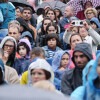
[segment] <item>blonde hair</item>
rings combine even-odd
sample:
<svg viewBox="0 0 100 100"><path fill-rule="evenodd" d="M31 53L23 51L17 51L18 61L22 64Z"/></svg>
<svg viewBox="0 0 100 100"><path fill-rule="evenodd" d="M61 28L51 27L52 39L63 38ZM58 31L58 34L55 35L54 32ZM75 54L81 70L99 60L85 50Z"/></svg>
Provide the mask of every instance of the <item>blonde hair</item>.
<svg viewBox="0 0 100 100"><path fill-rule="evenodd" d="M39 81L33 84L35 85L32 86L44 89L50 91L55 92L56 91L55 87L52 83L47 80L41 80L43 81Z"/></svg>
<svg viewBox="0 0 100 100"><path fill-rule="evenodd" d="M94 8L87 8L84 13L86 18L87 18L86 12L87 13L88 11L92 11L94 14L96 18L97 14L97 10Z"/></svg>

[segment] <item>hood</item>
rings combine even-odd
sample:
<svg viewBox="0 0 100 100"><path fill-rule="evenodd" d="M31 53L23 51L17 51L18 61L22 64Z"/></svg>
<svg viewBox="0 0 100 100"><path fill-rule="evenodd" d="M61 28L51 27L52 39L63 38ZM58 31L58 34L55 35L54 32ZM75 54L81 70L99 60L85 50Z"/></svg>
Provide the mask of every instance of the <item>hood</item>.
<svg viewBox="0 0 100 100"><path fill-rule="evenodd" d="M83 85L86 85L89 73L91 73L89 71L90 69L88 68L92 68L93 63L94 65L94 60L89 61L88 63L83 70L82 74L83 72L83 78L82 76L83 81Z"/></svg>
<svg viewBox="0 0 100 100"><path fill-rule="evenodd" d="M90 44L86 43L82 42L84 43L81 43L77 44L75 48L74 47L73 55L72 59L75 65L74 57L74 53L77 51L79 51L85 54L89 59L89 61L93 59L92 52L92 50Z"/></svg>
<svg viewBox="0 0 100 100"><path fill-rule="evenodd" d="M5 78L5 71L4 64L1 58L0 61L0 67L2 71L3 75L3 82Z"/></svg>
<svg viewBox="0 0 100 100"><path fill-rule="evenodd" d="M29 55L30 56L26 55L27 58L30 58L31 50L32 49L31 46L30 41L27 39L20 39L18 44L22 42L23 42L30 48Z"/></svg>
<svg viewBox="0 0 100 100"><path fill-rule="evenodd" d="M56 52L53 58L52 65L53 71L55 71L59 69L61 60L63 55L66 53L69 55L69 63L66 67L66 69L70 69L69 68L71 64L71 55L66 51L65 51L60 50Z"/></svg>
<svg viewBox="0 0 100 100"><path fill-rule="evenodd" d="M29 31L25 31L25 33L24 31L20 37L20 39L21 39L26 36L28 36L30 40L31 46L33 45L33 38L30 32Z"/></svg>
<svg viewBox="0 0 100 100"><path fill-rule="evenodd" d="M90 22L94 22L98 27L99 28L100 28L100 24L98 18L94 17L90 20Z"/></svg>
<svg viewBox="0 0 100 100"><path fill-rule="evenodd" d="M28 72L28 83L29 85L32 84L31 73L31 70L34 69L43 69L51 73L51 77L50 77L49 81L53 83L53 79L54 81L53 76L53 72L51 67L49 63L44 59L38 59L34 62L33 62L29 65ZM29 80L30 78L31 80Z"/></svg>

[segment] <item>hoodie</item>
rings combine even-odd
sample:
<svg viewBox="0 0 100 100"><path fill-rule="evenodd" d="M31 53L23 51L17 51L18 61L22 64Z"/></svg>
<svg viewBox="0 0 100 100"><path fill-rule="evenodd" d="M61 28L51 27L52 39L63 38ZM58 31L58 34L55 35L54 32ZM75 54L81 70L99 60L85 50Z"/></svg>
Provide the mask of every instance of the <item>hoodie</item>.
<svg viewBox="0 0 100 100"><path fill-rule="evenodd" d="M51 67L48 62L44 59L38 59L34 62L33 62L29 65L28 72L28 85L32 85L31 73L32 69L43 69L49 72L50 72L51 76L49 79L49 81L53 83L54 78L53 77L53 72Z"/></svg>
<svg viewBox="0 0 100 100"><path fill-rule="evenodd" d="M65 51L60 50L56 52L53 58L52 65L53 70L56 78L60 79L60 81L64 72L65 71L70 69L71 61L71 55L66 51ZM62 57L66 52L69 56L69 61L68 65L67 65L65 70L64 71L60 71L59 69Z"/></svg>
<svg viewBox="0 0 100 100"><path fill-rule="evenodd" d="M6 64L7 65L12 67L16 57L16 53L17 45L16 41L13 37L7 36L4 38L3 39L1 42L0 47L1 48L3 49L4 45L8 39L9 40L10 40L14 42L14 47L15 49L11 55L10 55Z"/></svg>
<svg viewBox="0 0 100 100"><path fill-rule="evenodd" d="M30 32L29 31L25 31L25 33L24 31L20 37L20 39L24 38L25 37L29 37L29 40L31 44L31 47L34 48L35 42L34 44L34 40Z"/></svg>
<svg viewBox="0 0 100 100"><path fill-rule="evenodd" d="M18 59L16 59L15 64L14 62L13 68L16 69L17 72L19 76L20 75L27 70L28 70L28 64L31 62L29 61L30 57L31 49L31 45L28 39L20 39L18 44L22 42L24 42L26 45L27 43L27 45L30 49L29 54L24 57L22 57Z"/></svg>

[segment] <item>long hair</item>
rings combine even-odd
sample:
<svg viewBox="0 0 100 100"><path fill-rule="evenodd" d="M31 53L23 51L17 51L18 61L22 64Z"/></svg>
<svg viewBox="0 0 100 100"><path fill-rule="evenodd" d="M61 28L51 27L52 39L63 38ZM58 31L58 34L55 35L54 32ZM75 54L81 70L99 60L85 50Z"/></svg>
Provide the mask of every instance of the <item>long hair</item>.
<svg viewBox="0 0 100 100"><path fill-rule="evenodd" d="M8 0L0 0L0 3L8 3L10 1Z"/></svg>

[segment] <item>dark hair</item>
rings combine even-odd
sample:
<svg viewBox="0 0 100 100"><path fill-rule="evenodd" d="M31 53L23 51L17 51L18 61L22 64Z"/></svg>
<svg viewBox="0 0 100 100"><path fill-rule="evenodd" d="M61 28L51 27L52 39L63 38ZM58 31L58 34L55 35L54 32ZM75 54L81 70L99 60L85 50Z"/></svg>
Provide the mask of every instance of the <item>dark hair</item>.
<svg viewBox="0 0 100 100"><path fill-rule="evenodd" d="M46 80L49 80L51 76L51 73L50 72L43 69L44 72L46 76Z"/></svg>
<svg viewBox="0 0 100 100"><path fill-rule="evenodd" d="M0 3L5 3L9 2L9 0L0 0Z"/></svg>
<svg viewBox="0 0 100 100"><path fill-rule="evenodd" d="M37 8L37 13L36 11L37 15L41 15L41 13L44 17L45 13L45 10L43 8L39 8L38 10Z"/></svg>
<svg viewBox="0 0 100 100"><path fill-rule="evenodd" d="M48 32L47 32L50 26L54 26L55 30L57 30L56 34L57 32L58 34L58 27L56 23L54 22L52 22L48 24L46 28L46 34L48 34Z"/></svg>
<svg viewBox="0 0 100 100"><path fill-rule="evenodd" d="M55 33L51 33L47 35L46 38L46 45L47 43L50 39L51 39L55 38L57 42L57 46L59 46L59 44L60 44L58 35Z"/></svg>
<svg viewBox="0 0 100 100"><path fill-rule="evenodd" d="M90 2L91 4L91 6L93 6L92 2L91 1L87 1L86 3L85 2L83 6L85 10L85 8L87 2Z"/></svg>
<svg viewBox="0 0 100 100"><path fill-rule="evenodd" d="M22 11L23 14L24 10L30 10L30 14L32 15L32 9L29 7L24 7Z"/></svg>
<svg viewBox="0 0 100 100"><path fill-rule="evenodd" d="M98 29L98 25L93 21L89 22L92 24L95 24Z"/></svg>
<svg viewBox="0 0 100 100"><path fill-rule="evenodd" d="M71 34L70 41L70 45L71 43L71 38L76 35L78 35L81 39L83 41L82 37L78 34L80 33L73 33L75 34Z"/></svg>
<svg viewBox="0 0 100 100"><path fill-rule="evenodd" d="M25 47L27 51L27 55L29 56L30 49L28 45L24 42L20 42L17 46L17 52L19 53L20 48L18 47L23 46Z"/></svg>
<svg viewBox="0 0 100 100"><path fill-rule="evenodd" d="M4 55L4 51L1 47L0 49L0 53L2 54L3 57Z"/></svg>
<svg viewBox="0 0 100 100"><path fill-rule="evenodd" d="M31 55L33 55L33 54L37 56L40 56L42 53L45 59L45 53L42 47L34 47L31 51Z"/></svg>
<svg viewBox="0 0 100 100"><path fill-rule="evenodd" d="M50 20L52 23L52 21L49 17L45 17L42 22L41 31L43 35L47 33L46 32L44 29L43 24L44 26L44 21L46 20Z"/></svg>
<svg viewBox="0 0 100 100"><path fill-rule="evenodd" d="M49 9L46 13L45 16L47 17L48 12L51 11L54 13L55 17L55 19L54 19L56 22L57 24L58 22L55 11L53 9Z"/></svg>

